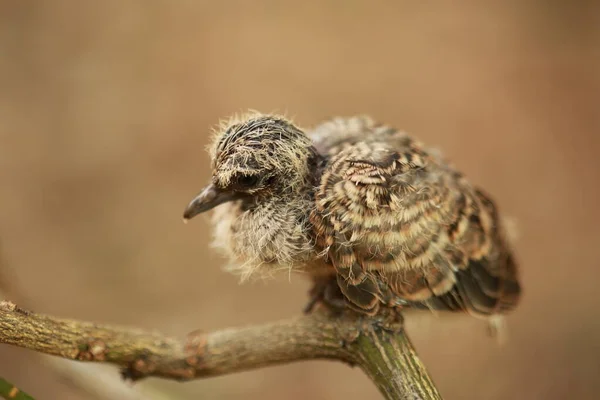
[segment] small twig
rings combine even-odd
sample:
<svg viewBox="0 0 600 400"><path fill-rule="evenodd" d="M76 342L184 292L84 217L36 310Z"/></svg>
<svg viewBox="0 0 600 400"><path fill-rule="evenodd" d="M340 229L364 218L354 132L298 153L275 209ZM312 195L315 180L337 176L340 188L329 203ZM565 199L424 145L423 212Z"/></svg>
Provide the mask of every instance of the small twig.
<svg viewBox="0 0 600 400"><path fill-rule="evenodd" d="M320 359L333 359L360 366L374 381L387 399L437 399L441 398L415 352L403 329L401 322L383 325L375 321L349 314L333 317L320 310L310 315L263 325L207 333L195 332L180 340L142 331L62 319L31 313L9 302L1 302L0 307L0 342L74 360L106 362L121 366L123 378L135 380L150 376L179 380L183 380L222 375L257 368L303 360Z"/></svg>

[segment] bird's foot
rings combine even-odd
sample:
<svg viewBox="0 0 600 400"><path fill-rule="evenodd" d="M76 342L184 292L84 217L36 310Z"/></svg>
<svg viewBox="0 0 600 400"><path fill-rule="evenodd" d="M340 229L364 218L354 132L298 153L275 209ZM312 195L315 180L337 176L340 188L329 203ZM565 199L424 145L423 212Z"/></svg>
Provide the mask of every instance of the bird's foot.
<svg viewBox="0 0 600 400"><path fill-rule="evenodd" d="M325 306L329 310L337 314L343 312L347 307L343 296L334 277L334 279L316 281L314 285L309 292L309 300L304 309L304 314L310 314L319 305Z"/></svg>

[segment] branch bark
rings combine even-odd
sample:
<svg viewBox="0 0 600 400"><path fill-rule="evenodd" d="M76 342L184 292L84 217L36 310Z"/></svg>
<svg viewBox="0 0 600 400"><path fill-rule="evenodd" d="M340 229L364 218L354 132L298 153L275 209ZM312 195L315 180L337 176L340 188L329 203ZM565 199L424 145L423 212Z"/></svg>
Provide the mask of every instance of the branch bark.
<svg viewBox="0 0 600 400"><path fill-rule="evenodd" d="M73 360L105 362L120 366L123 378L135 380L151 376L183 381L232 373L257 368L303 360L326 359L337 360L361 367L374 382L386 399L442 399L423 365L419 360L414 349L403 328L402 321L387 321L362 318L350 313L334 316L320 309L309 315L267 324L205 333L195 331L182 340L143 331L51 317L33 313L18 307L12 303L4 301L0 305L0 343L5 343Z"/></svg>

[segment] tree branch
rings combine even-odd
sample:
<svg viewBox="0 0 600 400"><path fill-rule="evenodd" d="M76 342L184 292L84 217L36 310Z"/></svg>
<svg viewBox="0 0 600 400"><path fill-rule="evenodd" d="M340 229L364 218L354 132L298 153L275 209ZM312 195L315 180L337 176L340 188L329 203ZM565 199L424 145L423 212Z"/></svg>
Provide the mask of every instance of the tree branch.
<svg viewBox="0 0 600 400"><path fill-rule="evenodd" d="M188 380L219 375L296 361L316 359L332 359L360 366L375 383L387 399L441 399L423 364L419 360L405 332L401 321L387 321L364 318L348 313L333 317L321 309L310 315L263 325L224 330L210 333L193 332L182 340L136 330L56 318L37 314L24 310L9 302L0 302L0 342L74 360L106 362L121 366L123 378L135 380L150 376L179 380Z"/></svg>

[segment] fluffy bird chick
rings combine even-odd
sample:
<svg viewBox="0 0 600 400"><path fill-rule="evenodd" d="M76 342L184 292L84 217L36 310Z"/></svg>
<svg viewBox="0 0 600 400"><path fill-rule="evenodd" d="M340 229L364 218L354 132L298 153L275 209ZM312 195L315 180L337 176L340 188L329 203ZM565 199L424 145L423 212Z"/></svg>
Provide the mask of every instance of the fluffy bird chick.
<svg viewBox="0 0 600 400"><path fill-rule="evenodd" d="M306 133L282 116L252 114L230 121L219 129L210 152L212 160L212 181L187 207L184 214L186 220L214 208L215 244L228 255L244 278L258 272L270 272L282 268L307 272L315 281L314 296L331 304L341 298L353 309L371 315L377 314L381 307L407 307L459 311L465 311L476 316L489 317L505 313L516 306L520 293L516 265L495 205L485 193L474 187L439 155L400 131L363 117L334 118Z"/></svg>

